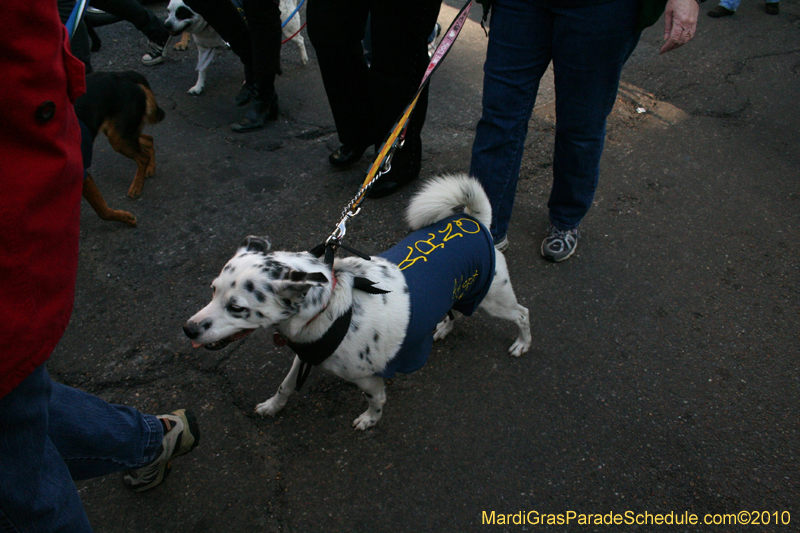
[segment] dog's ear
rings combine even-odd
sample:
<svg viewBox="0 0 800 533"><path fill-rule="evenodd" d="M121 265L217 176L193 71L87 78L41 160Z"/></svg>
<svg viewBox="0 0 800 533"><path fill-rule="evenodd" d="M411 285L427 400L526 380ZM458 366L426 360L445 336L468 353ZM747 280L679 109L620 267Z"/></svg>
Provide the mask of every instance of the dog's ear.
<svg viewBox="0 0 800 533"><path fill-rule="evenodd" d="M239 248L240 251L251 251L265 253L271 249L271 241L266 237L251 236L246 238Z"/></svg>
<svg viewBox="0 0 800 533"><path fill-rule="evenodd" d="M311 272L311 273L294 270L287 270L282 276L276 287L277 291L282 297L297 300L304 298L310 289L321 286L329 282L328 278L323 273L317 272Z"/></svg>

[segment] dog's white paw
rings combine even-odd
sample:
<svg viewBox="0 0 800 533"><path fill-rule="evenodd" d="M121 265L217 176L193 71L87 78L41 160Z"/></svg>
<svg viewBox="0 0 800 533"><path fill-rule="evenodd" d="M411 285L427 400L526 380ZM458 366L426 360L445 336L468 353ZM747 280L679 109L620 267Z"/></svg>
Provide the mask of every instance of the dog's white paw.
<svg viewBox="0 0 800 533"><path fill-rule="evenodd" d="M188 94L196 95L200 95L203 91L203 87L195 85L196 86L194 86L188 90Z"/></svg>
<svg viewBox="0 0 800 533"><path fill-rule="evenodd" d="M519 338L511 346L508 351L511 356L518 357L530 350L530 343L526 343L526 342Z"/></svg>
<svg viewBox="0 0 800 533"><path fill-rule="evenodd" d="M274 397L256 406L255 412L262 417L267 416L275 416L284 406L279 404Z"/></svg>
<svg viewBox="0 0 800 533"><path fill-rule="evenodd" d="M438 323L434 331L433 337L434 341L438 341L444 339L452 330L454 326L454 320L452 320L448 317L445 317L442 321Z"/></svg>
<svg viewBox="0 0 800 533"><path fill-rule="evenodd" d="M370 410L367 410L354 420L352 425L358 430L365 430L376 425L380 418L380 416L373 416L370 412Z"/></svg>

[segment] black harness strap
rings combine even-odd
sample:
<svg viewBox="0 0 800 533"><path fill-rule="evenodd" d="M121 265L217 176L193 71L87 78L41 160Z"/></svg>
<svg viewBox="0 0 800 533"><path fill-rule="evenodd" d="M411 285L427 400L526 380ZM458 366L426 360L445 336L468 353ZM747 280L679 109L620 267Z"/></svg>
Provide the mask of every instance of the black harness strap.
<svg viewBox="0 0 800 533"><path fill-rule="evenodd" d="M295 390L299 391L310 373L311 366L317 366L323 362L334 353L348 332L352 316L352 306L347 312L336 319L329 330L320 338L310 343L298 343L290 341L286 343L296 354L300 358L301 362L300 371L297 378Z"/></svg>

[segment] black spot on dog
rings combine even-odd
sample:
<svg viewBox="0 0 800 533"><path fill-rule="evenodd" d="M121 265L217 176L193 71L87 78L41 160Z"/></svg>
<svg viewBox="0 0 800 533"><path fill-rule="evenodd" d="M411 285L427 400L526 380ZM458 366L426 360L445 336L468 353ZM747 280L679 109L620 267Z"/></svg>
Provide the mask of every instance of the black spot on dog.
<svg viewBox="0 0 800 533"><path fill-rule="evenodd" d="M366 346L365 351L365 355L367 355L367 357L370 353L370 346L368 346L370 345Z"/></svg>
<svg viewBox="0 0 800 533"><path fill-rule="evenodd" d="M375 332L374 337L374 342L378 343L380 336L378 332Z"/></svg>
<svg viewBox="0 0 800 533"><path fill-rule="evenodd" d="M235 288L236 286L236 281L232 281L230 285L231 288Z"/></svg>
<svg viewBox="0 0 800 533"><path fill-rule="evenodd" d="M255 286L252 280L247 280L244 285L244 287L248 292L252 292L255 290Z"/></svg>
<svg viewBox="0 0 800 533"><path fill-rule="evenodd" d="M380 414L382 411L381 407L380 409L379 407L376 411L376 414Z"/></svg>
<svg viewBox="0 0 800 533"><path fill-rule="evenodd" d="M257 311L256 310L256 315L260 318L264 318L264 316L261 312Z"/></svg>
<svg viewBox="0 0 800 533"><path fill-rule="evenodd" d="M359 352L359 358L363 360L364 358L364 354L363 352Z"/></svg>
<svg viewBox="0 0 800 533"><path fill-rule="evenodd" d="M373 395L367 392L364 392L365 396L370 399L374 398L373 397Z"/></svg>
<svg viewBox="0 0 800 533"><path fill-rule="evenodd" d="M261 291L255 290L254 292L254 296L255 296L259 303L264 303L265 299L266 299L265 295Z"/></svg>
<svg viewBox="0 0 800 533"><path fill-rule="evenodd" d="M382 297L382 299L384 306L388 305L388 296L385 294L383 294Z"/></svg>
<svg viewBox="0 0 800 533"><path fill-rule="evenodd" d="M194 12L185 6L179 6L175 13L177 19L183 21L181 20L186 20L190 19L194 17Z"/></svg>
<svg viewBox="0 0 800 533"><path fill-rule="evenodd" d="M409 294L410 291L407 285L405 287L404 285L403 291L405 294Z"/></svg>

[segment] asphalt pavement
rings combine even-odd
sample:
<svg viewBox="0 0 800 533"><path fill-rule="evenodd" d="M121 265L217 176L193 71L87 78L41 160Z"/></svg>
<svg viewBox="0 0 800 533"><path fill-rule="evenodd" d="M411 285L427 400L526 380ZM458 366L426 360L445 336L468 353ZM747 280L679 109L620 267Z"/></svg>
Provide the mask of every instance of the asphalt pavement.
<svg viewBox="0 0 800 533"><path fill-rule="evenodd" d="M664 18L646 32L626 68L616 110L611 117L596 202L583 223L577 254L561 265L542 261L538 249L546 227L553 137L552 77L546 76L530 128L510 233L509 268L519 301L530 309L534 345L518 360L505 354L515 337L514 326L479 313L458 323L421 371L391 380L383 418L377 427L358 433L349 424L367 405L357 388L316 370L277 418L255 416L253 407L273 395L291 364L291 351L274 345L269 331L259 332L221 351L192 350L181 324L209 301L211 281L247 234L268 235L277 249L307 250L331 234L345 204L356 192L372 158L342 172L331 169L326 156L339 145L313 50L306 38L311 62L302 66L295 46L284 46L279 119L260 132L235 135L228 126L244 113L232 103L244 74L234 54L222 51L211 65L204 94L191 96L197 51L169 52L163 65L143 67L146 39L126 22L98 28L103 48L92 56L95 70L137 70L148 78L167 119L145 131L155 138L157 169L137 201L125 196L136 167L98 137L91 173L110 206L134 212L138 228L101 221L85 202L81 214L81 251L75 308L70 326L48 365L55 379L154 415L185 407L195 410L203 433L198 449L175 461L168 482L147 494L130 493L118 475L76 483L97 532L750 531L797 531L800 520L799 422L800 210L800 3L782 0L780 16L766 15L761 2L743 2L735 17L707 18L714 1L702 5L696 38L679 50L659 56ZM468 170L474 127L479 117L485 39L477 8L450 55L433 78L423 142L423 177ZM348 227L347 243L370 254L382 251L406 234L401 214L416 184L390 197L368 201ZM750 525L702 525L704 519L750 521ZM446 27L457 10L448 0L439 18ZM569 524L537 525L545 514L557 514ZM623 524L579 524L583 521L621 520ZM657 514L673 525L652 526ZM148 6L163 16L165 1ZM701 524L685 525L695 515Z"/></svg>

